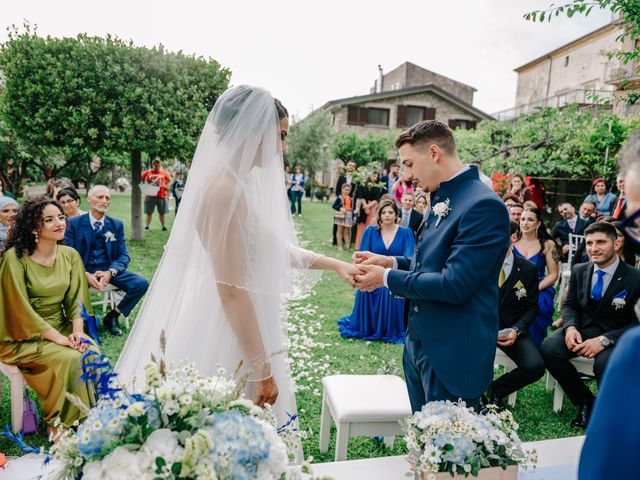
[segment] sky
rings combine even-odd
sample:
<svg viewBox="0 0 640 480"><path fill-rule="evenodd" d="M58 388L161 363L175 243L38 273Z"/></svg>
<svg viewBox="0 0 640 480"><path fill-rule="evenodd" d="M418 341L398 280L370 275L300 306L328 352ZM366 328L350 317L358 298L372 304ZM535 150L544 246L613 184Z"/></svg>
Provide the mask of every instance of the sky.
<svg viewBox="0 0 640 480"><path fill-rule="evenodd" d="M489 114L514 106L517 76L513 69L611 21L611 12L594 10L589 17L557 18L543 24L525 21L522 17L527 11L548 8L553 0L394 0L327 0L312 2L304 0L153 0L112 0L100 2L89 0L4 0L0 6L0 43L7 40L7 27L27 22L38 27L39 35L61 37L86 33L99 36L109 34L147 46L162 44L169 50L213 58L232 71L231 85L252 84L267 88L286 105L294 116L301 118L330 100L368 93L378 75L378 64L387 72L407 61L475 87L474 105Z"/></svg>

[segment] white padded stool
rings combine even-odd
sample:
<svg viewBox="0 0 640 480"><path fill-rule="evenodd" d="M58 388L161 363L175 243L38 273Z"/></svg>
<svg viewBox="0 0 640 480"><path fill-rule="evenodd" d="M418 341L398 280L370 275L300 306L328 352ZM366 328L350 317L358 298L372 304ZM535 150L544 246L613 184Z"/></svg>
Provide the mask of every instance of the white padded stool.
<svg viewBox="0 0 640 480"><path fill-rule="evenodd" d="M93 288L88 289L91 295L102 295L102 299L91 302L92 306L102 306L102 310L103 316L106 312L108 306L111 310L116 306L124 295L124 293L111 284L107 284L103 290L97 290ZM128 317L125 317L125 326L128 331L130 328Z"/></svg>
<svg viewBox="0 0 640 480"><path fill-rule="evenodd" d="M504 366L505 370L505 374L517 368L516 363L510 358L500 349L496 347L496 353L494 361L494 367L500 366ZM515 406L517 394L517 390L508 396L508 403L511 407Z"/></svg>
<svg viewBox="0 0 640 480"><path fill-rule="evenodd" d="M331 420L336 424L337 431L335 461L346 461L349 438L359 436L385 436L385 443L389 446L393 446L393 436L404 433L400 422L412 413L406 385L400 377L393 375L336 375L322 378L323 397L320 432L320 451L324 453L328 450Z"/></svg>
<svg viewBox="0 0 640 480"><path fill-rule="evenodd" d="M23 401L24 389L24 378L17 366L0 363L0 371L9 379L10 383L11 408L12 428L13 433L21 432L23 425L23 419L24 405ZM2 395L1 380L0 378L0 406L2 402L1 400Z"/></svg>
<svg viewBox="0 0 640 480"><path fill-rule="evenodd" d="M554 388L553 409L554 412L561 412L564 396L564 390L556 380L548 372L547 383L547 389ZM590 375L594 375L593 369L594 363L594 359L589 359L582 357L576 357L570 360L579 373Z"/></svg>

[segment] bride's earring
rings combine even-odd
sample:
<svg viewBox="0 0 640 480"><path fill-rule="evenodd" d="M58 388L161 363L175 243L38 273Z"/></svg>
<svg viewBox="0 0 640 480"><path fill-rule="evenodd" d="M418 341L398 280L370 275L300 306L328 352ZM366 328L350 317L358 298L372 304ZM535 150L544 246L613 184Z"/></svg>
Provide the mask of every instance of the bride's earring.
<svg viewBox="0 0 640 480"><path fill-rule="evenodd" d="M34 232L34 237L35 243L38 243L39 239L38 233L36 232Z"/></svg>

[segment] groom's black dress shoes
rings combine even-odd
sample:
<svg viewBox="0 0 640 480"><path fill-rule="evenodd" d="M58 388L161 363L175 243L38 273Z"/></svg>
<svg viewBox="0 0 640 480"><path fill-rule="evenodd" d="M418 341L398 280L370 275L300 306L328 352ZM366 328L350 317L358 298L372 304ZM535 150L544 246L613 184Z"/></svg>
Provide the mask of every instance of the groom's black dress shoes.
<svg viewBox="0 0 640 480"><path fill-rule="evenodd" d="M581 405L578 409L577 415L571 422L571 427L575 429L586 429L591 413L593 402L594 401Z"/></svg>
<svg viewBox="0 0 640 480"><path fill-rule="evenodd" d="M103 323L105 327L110 333L111 335L118 336L123 336L123 331L119 327L118 321L119 313L113 310L112 309L104 318Z"/></svg>

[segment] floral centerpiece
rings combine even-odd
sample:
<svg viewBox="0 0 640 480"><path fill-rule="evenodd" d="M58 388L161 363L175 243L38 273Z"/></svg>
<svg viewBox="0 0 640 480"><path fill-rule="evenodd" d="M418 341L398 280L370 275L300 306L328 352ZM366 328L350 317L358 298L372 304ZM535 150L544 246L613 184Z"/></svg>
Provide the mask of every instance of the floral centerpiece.
<svg viewBox="0 0 640 480"><path fill-rule="evenodd" d="M242 395L245 380L226 377L223 369L218 370L219 376L205 378L189 363L167 367L163 361L152 361L145 366L146 381L140 393L132 394L121 388L112 388L114 373L99 372L100 368L109 368L104 356L93 353L96 357L89 363L96 368L90 373L85 373L85 380L93 381L102 395L95 407L87 411L86 419L74 429L61 429L49 455L61 466L56 472L57 479L215 479L281 479L298 478L302 473L288 468L289 461L294 457L300 434L294 427L295 417L284 427L277 428L275 415L270 408L259 408Z"/></svg>
<svg viewBox="0 0 640 480"><path fill-rule="evenodd" d="M513 471L513 479L517 478L517 464L527 468L533 468L537 460L535 450L525 451L517 433L518 426L508 409L500 412L491 404L483 414L476 414L462 402L457 403L447 402L431 402L407 419L405 426L405 440L409 451L408 460L417 479L424 480L434 480L453 476L478 477L485 468L497 467L499 473L509 468ZM497 475L492 478L509 478Z"/></svg>

